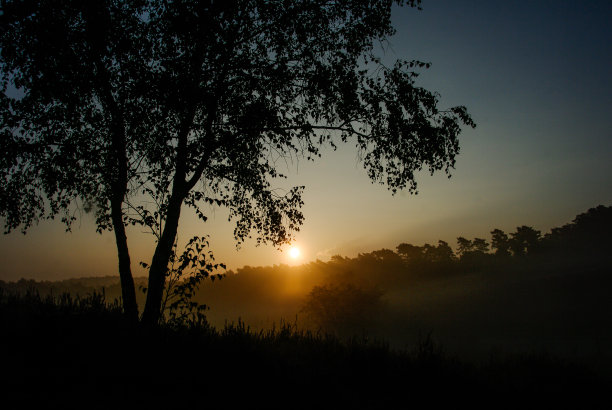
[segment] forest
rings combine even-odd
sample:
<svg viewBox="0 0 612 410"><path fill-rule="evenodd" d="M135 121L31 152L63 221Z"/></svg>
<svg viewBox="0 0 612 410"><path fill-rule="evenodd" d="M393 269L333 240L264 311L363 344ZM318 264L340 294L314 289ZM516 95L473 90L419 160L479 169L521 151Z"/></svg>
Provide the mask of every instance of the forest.
<svg viewBox="0 0 612 410"><path fill-rule="evenodd" d="M431 337L452 354L472 360L482 360L496 350L514 352L542 350L574 359L601 362L601 354L612 355L612 302L609 295L612 288L611 255L612 207L600 205L576 216L574 220L545 234L528 226L520 226L512 233L493 228L490 239L458 237L455 249L442 239L436 245L400 243L395 250L381 249L352 257L334 256L328 261L316 261L298 266L278 265L262 267L245 266L202 283L191 301L205 308L206 321L216 328L239 322L255 330L270 330L287 321L300 328L346 338L357 335L383 341L397 350L413 346L426 337ZM110 302L121 295L117 277L74 279L56 282L39 282L23 279L17 282L1 283L5 291L23 293L34 288L42 295L69 293L82 296L101 291ZM145 294L146 278L136 278L141 307Z"/></svg>

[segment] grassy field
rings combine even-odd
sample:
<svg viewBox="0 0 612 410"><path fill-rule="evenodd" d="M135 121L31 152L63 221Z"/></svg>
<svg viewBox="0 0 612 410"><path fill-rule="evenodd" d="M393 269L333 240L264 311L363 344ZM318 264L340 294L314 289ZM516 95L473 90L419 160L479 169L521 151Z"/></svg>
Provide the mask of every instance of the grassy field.
<svg viewBox="0 0 612 410"><path fill-rule="evenodd" d="M580 408L596 408L598 398L608 395L610 386L607 376L583 364L568 362L545 352L518 354L498 352L480 364L465 362L444 353L444 348L426 336L411 348L399 351L390 348L386 343L359 337L345 339L301 330L286 322L269 331L255 331L238 322L218 329L203 323L166 324L157 328L147 328L125 322L118 307L106 304L100 294L78 299L69 296L41 297L34 293L17 296L3 292L0 298L0 322L2 366L0 383L4 408L187 408L399 408L407 408L424 404L431 406L467 404L473 407L500 408L532 407L575 404Z"/></svg>

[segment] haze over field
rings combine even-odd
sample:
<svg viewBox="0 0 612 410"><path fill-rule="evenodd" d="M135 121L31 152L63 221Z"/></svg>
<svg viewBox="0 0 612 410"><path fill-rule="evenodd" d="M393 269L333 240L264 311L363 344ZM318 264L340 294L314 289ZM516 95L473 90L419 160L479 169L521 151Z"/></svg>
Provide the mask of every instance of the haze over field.
<svg viewBox="0 0 612 410"><path fill-rule="evenodd" d="M413 348L429 336L442 345L446 353L468 360L487 360L492 353L515 354L544 352L609 371L612 340L612 300L609 296L612 286L610 242L609 232L612 228L612 207L599 206L579 215L571 222L544 235L528 226L522 226L511 232L494 231L493 238L457 238L457 253L445 241L422 245L403 243L392 249L380 249L350 258L336 255L328 262L318 261L296 266L280 265L261 267L246 266L230 272L221 279L202 283L193 300L209 307L205 314L210 324L221 330L228 323L242 323L255 331L268 330L289 322L297 327L347 338L357 335L386 341L395 349ZM0 284L0 288L25 293L32 287L43 295L69 293L82 296L103 291L108 301L121 296L118 277L72 279L58 282L20 281ZM146 278L136 278L139 289L147 286ZM143 306L144 294L139 292L139 305Z"/></svg>
<svg viewBox="0 0 612 410"><path fill-rule="evenodd" d="M393 19L397 32L384 52L387 59L414 58L432 62L432 67L421 74L417 84L440 92L443 106L466 105L478 128L466 128L460 138L461 147L453 177L420 175L418 196L400 193L393 197L383 186L370 185L354 148L342 145L336 153L329 150L317 162L291 161L278 166L289 175L286 186L305 185L304 224L296 239L302 256L294 260L270 246L257 247L249 241L237 252L225 211L210 208L208 223L200 223L187 210L183 214L178 238L184 242L193 235L209 234L216 258L233 270L245 265L299 264L320 259L325 261L335 254L353 257L373 249L392 248L402 242L421 244L442 239L454 245L456 236L486 237L493 226L510 232L523 223L545 232L572 219L576 214L599 204L612 204L612 130L609 113L612 107L611 50L612 38L609 20L612 10L610 2L543 1L523 4L482 1L425 1L422 11L406 8L394 10ZM17 280L23 277L41 280L53 280L73 277L115 275L117 268L113 234L96 235L92 216L83 212L70 235L60 223L43 222L24 236L16 232L0 237L0 280ZM132 228L128 235L135 276L144 274L137 261L151 262L152 237Z"/></svg>

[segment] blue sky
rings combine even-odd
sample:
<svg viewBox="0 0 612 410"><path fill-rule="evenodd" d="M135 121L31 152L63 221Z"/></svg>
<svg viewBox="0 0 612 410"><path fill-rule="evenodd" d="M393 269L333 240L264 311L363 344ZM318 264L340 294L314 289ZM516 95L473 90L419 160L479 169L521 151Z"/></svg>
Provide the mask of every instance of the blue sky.
<svg viewBox="0 0 612 410"><path fill-rule="evenodd" d="M305 223L296 240L302 250L303 262L338 254L349 256L406 242L421 244L442 239L454 245L457 236L488 238L493 227L511 231L523 223L544 231L570 221L577 214L599 204L612 205L612 33L612 1L459 1L425 0L422 11L396 8L393 18L397 31L385 53L385 59L418 59L433 63L419 78L418 84L441 94L441 106L466 105L478 126L461 134L461 151L452 177L420 175L418 196L401 193L393 196L383 187L371 184L357 160L355 149L342 145L337 152L328 152L317 163L289 163L290 185L305 185ZM0 238L0 280L15 280L21 277L44 279L116 274L116 259L112 234L97 235L87 215L70 235L59 224L43 223L24 236L16 232ZM237 252L224 210L216 210L204 225L185 212L181 224L180 238L185 240L194 234L209 234L217 259L232 267L288 263L286 252L248 242ZM151 260L151 239L135 230L129 236L133 263Z"/></svg>

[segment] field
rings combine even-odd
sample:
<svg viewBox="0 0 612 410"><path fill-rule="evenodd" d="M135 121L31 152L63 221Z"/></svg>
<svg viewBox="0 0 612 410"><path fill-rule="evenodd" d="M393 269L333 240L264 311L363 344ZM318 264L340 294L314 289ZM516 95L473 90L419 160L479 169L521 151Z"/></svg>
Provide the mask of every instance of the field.
<svg viewBox="0 0 612 410"><path fill-rule="evenodd" d="M385 344L358 338L341 341L336 337L300 331L290 324L284 324L272 331L256 333L239 323L218 329L200 325L163 326L153 329L125 323L117 307L103 305L102 297L74 298L66 296L53 299L30 295L18 297L3 294L0 303L3 361L2 377L3 401L10 408L38 407L53 408L179 408L193 405L203 408L332 408L387 408L398 404L405 408L420 403L434 405L466 403L474 407L500 408L574 402L584 408L594 405L596 398L606 395L608 379L586 366L568 362L547 354L505 355L492 356L487 362L476 365L448 356L430 338L425 338L410 351L395 351Z"/></svg>

